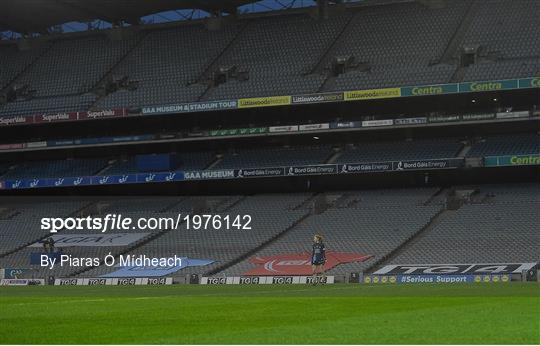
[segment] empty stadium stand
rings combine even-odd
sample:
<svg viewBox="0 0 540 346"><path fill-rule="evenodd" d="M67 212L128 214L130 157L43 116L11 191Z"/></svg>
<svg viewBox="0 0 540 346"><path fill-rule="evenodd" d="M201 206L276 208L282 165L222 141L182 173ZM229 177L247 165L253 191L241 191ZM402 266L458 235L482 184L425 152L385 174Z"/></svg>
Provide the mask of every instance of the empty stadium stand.
<svg viewBox="0 0 540 346"><path fill-rule="evenodd" d="M473 145L471 149L466 155L470 157L478 157L494 155L504 155L527 154L535 154L540 153L540 135L527 133L525 134L491 136L481 139Z"/></svg>
<svg viewBox="0 0 540 346"><path fill-rule="evenodd" d="M155 197L92 201L82 199L77 202L24 202L8 205L2 204L0 262L2 266L28 267L29 254L40 249L24 247L48 235L36 227L41 216L121 213L131 216L176 216L176 213L194 214L206 211L226 215L252 215L252 230L203 230L187 229L185 222L177 231L170 229L151 231L144 238L128 246L114 247L71 247L63 249L64 253L76 256L103 256L113 248L113 254L143 254L160 257L177 256L199 259L213 259L215 263L202 267L189 267L172 275L181 281L189 274L240 275L255 267L249 260L255 256L267 256L308 251L313 233L323 233L328 251L359 253L374 256L366 262L342 264L332 269L328 273L344 278L350 273L371 270L375 264L417 264L497 262L534 262L539 260L540 239L537 231L540 221L537 211L540 203L540 186L536 184L514 184L510 185L482 185L471 187L454 187L458 189L474 188L483 198L471 201L456 210L448 210L445 205L445 192L437 188L419 188L329 192L318 196L311 194L284 194L241 196ZM28 274L37 277L44 275L95 277L118 270L103 265L92 269L60 268L50 271L33 266L34 271ZM312 204L319 197L328 202L325 208L316 213ZM90 232L82 230L68 232L73 234ZM22 224L27 232L19 232Z"/></svg>
<svg viewBox="0 0 540 346"><path fill-rule="evenodd" d="M485 48L488 54L493 52L502 60L517 58L527 58L534 57L538 58L540 54L539 39L538 18L540 11L540 5L537 1L523 0L514 1L496 0L491 1L477 1L478 9L473 21L463 40L463 45L479 45Z"/></svg>
<svg viewBox="0 0 540 346"><path fill-rule="evenodd" d="M239 200L233 197L234 204L230 200L227 207L221 208L229 215L252 215L252 230L224 229L219 230L207 229L188 229L185 223L180 229L167 231L152 241L132 251L131 254L163 257L184 256L195 259L210 259L216 262L203 268L187 268L181 271L183 276L192 272L206 272L224 265L240 257L291 227L307 214L308 210L294 210L299 205L310 196L304 194L290 195L278 194L271 196L250 196ZM111 268L101 267L80 274L89 277L93 277L111 272ZM171 216L176 217L176 212L181 212L184 207L174 207L175 213L167 212Z"/></svg>
<svg viewBox="0 0 540 346"><path fill-rule="evenodd" d="M45 178L83 176L98 174L97 173L106 166L106 159L67 159L65 160L43 161L28 162L15 165L2 176L3 179Z"/></svg>
<svg viewBox="0 0 540 346"><path fill-rule="evenodd" d="M248 71L249 80L236 82L230 85L226 83L212 89L205 95L206 99L221 99L245 97L252 97L264 95L278 95L299 94L317 91L324 80L324 76L306 76L317 63L321 56L336 38L347 22L349 15L340 16L323 21L317 21L305 15L293 15L280 17L259 19L251 22L247 25L231 47L220 58L216 66L235 66L240 70Z"/></svg>
<svg viewBox="0 0 540 346"><path fill-rule="evenodd" d="M217 163L213 168L218 169L243 168L272 167L279 167L288 165L292 163L299 165L319 164L324 163L332 155L332 150L330 146L291 146L293 147L275 148L251 149L235 149L224 156L222 160Z"/></svg>
<svg viewBox="0 0 540 346"><path fill-rule="evenodd" d="M40 217L63 217L67 216L81 208L85 205L85 200L77 201L61 202L57 201L51 202L46 202L37 200L33 200L29 198L27 202L16 202L3 200L0 204L2 211L2 215L0 218L0 256L10 251L19 248L48 234L40 229ZM14 265L18 265L27 266L29 261L28 258L24 258L21 262L8 262Z"/></svg>
<svg viewBox="0 0 540 346"><path fill-rule="evenodd" d="M429 231L417 238L388 263L393 264L434 264L457 263L495 263L499 262L510 263L537 262L540 258L540 235L538 231L540 224L540 216L538 212L540 205L540 192L538 184L533 185L501 186L486 186L479 189L491 197L487 202L476 204L467 204L455 211L448 211L440 219L438 224Z"/></svg>
<svg viewBox="0 0 540 346"><path fill-rule="evenodd" d="M282 13L265 17L239 19L216 31L209 31L200 23L183 23L160 28L145 27L121 40L111 40L106 32L59 36L39 48L18 52L13 43L0 46L0 59L4 62L0 71L0 88L27 86L30 93L0 107L0 115L34 114L168 104L172 103L276 95L298 94L322 91L367 89L382 87L527 77L540 75L539 29L537 23L540 4L533 0L511 0L475 1L449 0L443 8L430 8L418 2L387 3L379 6L359 6L331 15L327 20L317 20L304 13ZM463 47L473 47L476 51L475 61L465 66L459 65ZM117 78L126 80L130 86L101 91L108 82ZM350 66L336 76L331 66L337 59L348 60ZM229 76L224 80L216 80L216 73Z"/></svg>
<svg viewBox="0 0 540 346"><path fill-rule="evenodd" d="M202 84L194 84L209 65L215 60L234 38L238 29L230 27L220 31L210 33L201 25L183 25L176 28L157 30L148 32L137 46L126 58L121 61L111 73L120 76L129 76L129 80L138 81L138 88L134 91L122 90L101 99L96 103L95 108L110 108L128 104L135 106L172 103L180 101L195 101L208 88Z"/></svg>
<svg viewBox="0 0 540 346"><path fill-rule="evenodd" d="M440 158L451 158L456 156L463 145L458 140L454 139L422 140L384 142L377 142L357 143L346 146L341 156L337 159L337 163L368 162L403 160L414 160Z"/></svg>
<svg viewBox="0 0 540 346"><path fill-rule="evenodd" d="M9 46L0 46L0 55L2 58L2 67L0 70L0 88L4 88L11 82L40 56L48 47L42 47L38 49L20 51L14 44Z"/></svg>
<svg viewBox="0 0 540 346"><path fill-rule="evenodd" d="M464 16L467 9L467 2L456 1L448 4L448 8L440 9L428 9L417 3L394 4L390 10L384 6L377 6L358 11L351 23L348 33L341 41L331 56L354 56L359 63L364 63L368 65L367 71L353 71L338 76L336 83L337 89L348 90L404 85L440 83L449 82L456 66L436 63L441 57L453 33L457 30L460 23L459 19ZM422 35L411 34L421 32ZM328 60L327 65L332 62Z"/></svg>
<svg viewBox="0 0 540 346"><path fill-rule="evenodd" d="M328 274L343 274L349 272L359 272L366 268L389 253L424 227L437 213L441 209L441 205L424 206L423 202L428 200L433 190L426 189L417 191L409 190L356 192L357 197L362 199L361 203L349 207L339 208L330 208L320 214L311 216L267 247L253 255L261 257L280 254L309 252L313 234L324 234L327 251L348 252L375 256L366 262L344 264L330 270ZM250 263L250 258L224 271L224 275L231 276L241 275L255 266Z"/></svg>
<svg viewBox="0 0 540 346"><path fill-rule="evenodd" d="M247 168L280 167L291 165L312 165L328 163L340 164L391 161L436 159L457 157L468 140L438 138L440 139L420 139L401 141L382 141L349 143L345 145L318 145L304 146L300 145L279 147L264 147L248 149L237 148L226 150L221 153L208 151L181 153L177 153L179 163L172 170L240 169ZM135 155L117 158L74 159L45 161L31 161L10 165L6 164L0 167L0 179L45 178L102 175L114 175L140 172ZM474 142L466 154L467 157L481 157L493 155L513 155L538 154L540 150L540 135L531 132L522 134L489 136L472 140Z"/></svg>
<svg viewBox="0 0 540 346"><path fill-rule="evenodd" d="M183 153L179 154L179 165L174 169L183 170L203 170L215 160L215 154L210 152L195 152L191 153ZM139 171L135 157L120 158L113 162L108 168L104 169L102 173L106 175L133 173L139 172Z"/></svg>
<svg viewBox="0 0 540 346"><path fill-rule="evenodd" d="M540 130L537 78L540 73L540 0L467 0L429 1L388 0L351 3L333 1L326 16L319 19L309 7L258 14L242 14L173 23L131 25L71 34L43 34L17 41L0 40L0 123L6 136L0 139L0 268L24 268L23 277L101 277L120 269L106 266L45 268L30 263L30 257L44 250L40 243L52 234L40 228L40 218L118 215L135 218L172 218L205 214L223 217L248 216L250 229L192 227L181 217L178 228L130 229L136 239L118 246L56 246L61 253L82 258L129 255L164 258L176 256L214 261L206 266L189 267L167 275L184 284L190 275L240 276L256 267L253 258L310 252L313 234L323 234L327 250L370 256L366 261L340 264L327 272L345 282L351 273L370 273L385 264L503 263L540 261L540 182L539 178ZM25 117L2 117L85 111L102 110L107 120L69 123L61 119L18 127ZM179 105L184 102L196 102L208 112L181 114L142 111L145 106ZM428 91L439 84L525 78L499 90L496 84L475 91L470 84L453 84L450 92ZM327 93L319 105L305 101L282 103L277 99L238 100L239 98ZM402 88L399 99L370 89L425 85L426 95L418 98L411 88ZM238 108L215 113L208 105L217 100L237 100ZM79 236L97 232L85 227L57 233ZM89 183L62 183L71 179L38 179L86 177ZM121 236L128 231L112 228L100 235ZM370 96L363 99L361 92L331 94L335 91L363 90ZM113 196L118 191L146 196ZM49 192L63 196L57 199L42 196ZM271 171L247 169L288 167ZM334 103L336 98L354 102ZM106 110L118 111L108 118Z"/></svg>

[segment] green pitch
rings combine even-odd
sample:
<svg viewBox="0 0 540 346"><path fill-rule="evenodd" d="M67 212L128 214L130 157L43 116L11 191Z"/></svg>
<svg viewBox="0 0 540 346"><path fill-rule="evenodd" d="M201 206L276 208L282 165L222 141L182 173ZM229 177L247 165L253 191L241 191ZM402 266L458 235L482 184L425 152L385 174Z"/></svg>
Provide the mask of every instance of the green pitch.
<svg viewBox="0 0 540 346"><path fill-rule="evenodd" d="M163 287L0 287L0 343L16 344L35 343L61 344L80 343L104 344L141 343L241 344L250 343L302 344L389 343L445 344L449 343L540 344L540 285L533 283L442 285L333 285L312 287L300 285L280 286L210 286L182 285Z"/></svg>

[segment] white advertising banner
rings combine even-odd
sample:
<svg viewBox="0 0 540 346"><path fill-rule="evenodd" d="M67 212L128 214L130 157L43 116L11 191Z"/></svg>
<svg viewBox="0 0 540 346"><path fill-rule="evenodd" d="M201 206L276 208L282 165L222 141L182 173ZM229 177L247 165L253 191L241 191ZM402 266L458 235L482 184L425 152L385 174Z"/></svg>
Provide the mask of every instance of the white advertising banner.
<svg viewBox="0 0 540 346"><path fill-rule="evenodd" d="M172 277L163 277L161 278L61 278L55 279L54 285L58 286L59 285L65 286L66 285L91 286L118 285L122 286L135 285L172 285L173 281Z"/></svg>
<svg viewBox="0 0 540 346"><path fill-rule="evenodd" d="M362 121L362 126L365 127L370 127L387 126L391 126L394 124L394 120L392 119L385 119L383 120L374 120Z"/></svg>
<svg viewBox="0 0 540 346"><path fill-rule="evenodd" d="M322 277L302 276L246 276L242 277L202 277L200 283L206 285L223 285L230 284L247 285L270 284L310 284L315 283L334 284L334 276L327 276L323 279Z"/></svg>

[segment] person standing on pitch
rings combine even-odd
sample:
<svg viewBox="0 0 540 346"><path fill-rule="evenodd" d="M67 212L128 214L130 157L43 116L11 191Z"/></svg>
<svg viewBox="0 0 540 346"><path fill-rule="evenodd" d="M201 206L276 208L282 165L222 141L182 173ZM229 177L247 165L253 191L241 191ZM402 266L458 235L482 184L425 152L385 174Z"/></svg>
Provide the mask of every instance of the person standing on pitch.
<svg viewBox="0 0 540 346"><path fill-rule="evenodd" d="M323 236L316 234L313 239L312 255L311 259L312 269L313 284L315 285L317 283L316 276L320 275L324 279L320 281L324 282L325 277L324 270L324 266L326 262L325 250L325 246L323 242Z"/></svg>

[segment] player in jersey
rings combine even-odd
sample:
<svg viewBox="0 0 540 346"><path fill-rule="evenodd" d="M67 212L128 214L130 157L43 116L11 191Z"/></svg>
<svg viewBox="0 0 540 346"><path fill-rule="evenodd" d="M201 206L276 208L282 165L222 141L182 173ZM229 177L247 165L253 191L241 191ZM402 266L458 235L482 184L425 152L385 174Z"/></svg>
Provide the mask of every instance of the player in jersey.
<svg viewBox="0 0 540 346"><path fill-rule="evenodd" d="M320 235L315 235L313 239L312 255L311 259L312 269L312 276L314 279L314 284L316 284L315 277L319 275L324 279L321 282L325 280L324 267L326 261L325 250L325 246L323 242L323 237Z"/></svg>

